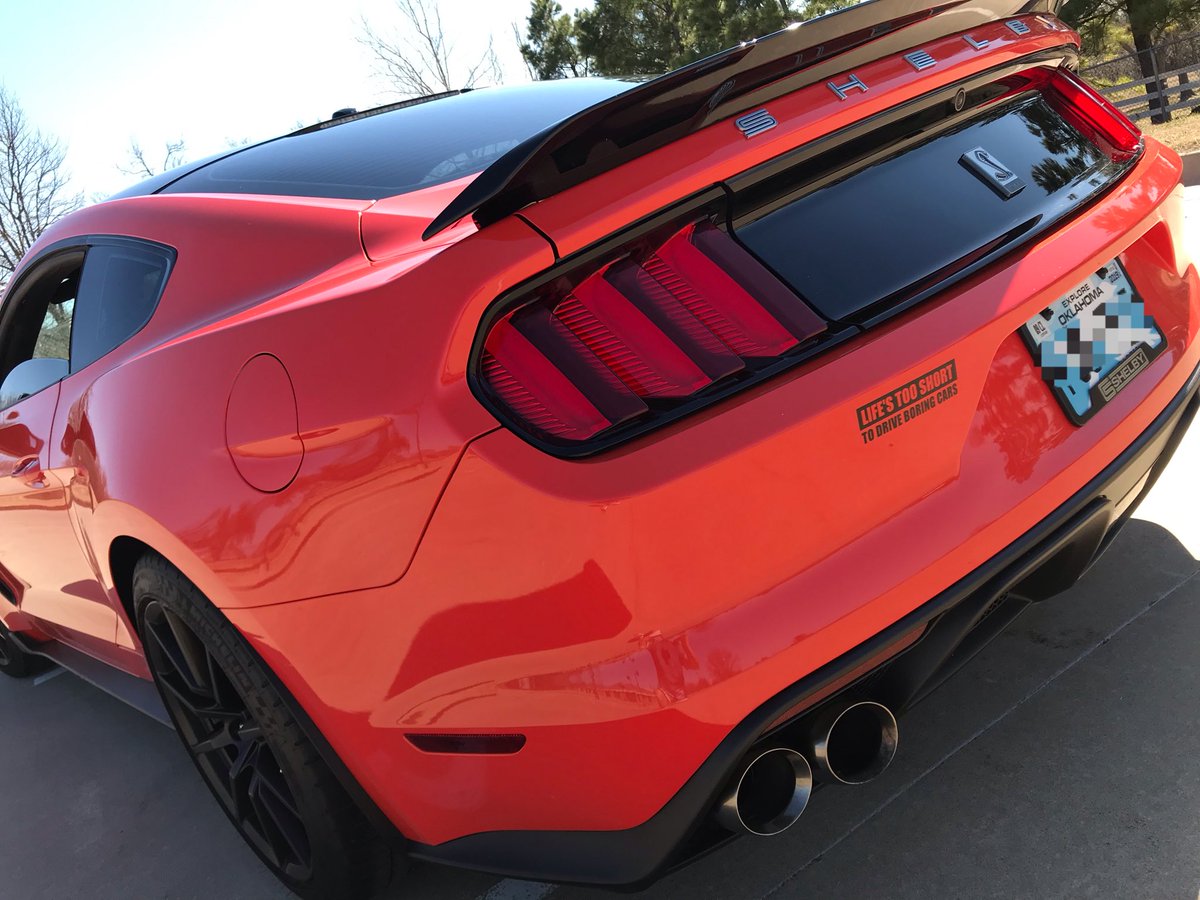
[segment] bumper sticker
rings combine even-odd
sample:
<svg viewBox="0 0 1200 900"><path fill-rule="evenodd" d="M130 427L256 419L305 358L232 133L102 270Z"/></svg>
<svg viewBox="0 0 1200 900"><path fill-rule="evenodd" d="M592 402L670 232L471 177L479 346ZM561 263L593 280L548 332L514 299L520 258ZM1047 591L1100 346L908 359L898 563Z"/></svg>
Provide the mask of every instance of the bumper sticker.
<svg viewBox="0 0 1200 900"><path fill-rule="evenodd" d="M877 438L900 428L956 396L958 391L956 365L955 360L951 359L926 373L887 392L869 403L859 407L857 411L858 425L863 443L868 445Z"/></svg>

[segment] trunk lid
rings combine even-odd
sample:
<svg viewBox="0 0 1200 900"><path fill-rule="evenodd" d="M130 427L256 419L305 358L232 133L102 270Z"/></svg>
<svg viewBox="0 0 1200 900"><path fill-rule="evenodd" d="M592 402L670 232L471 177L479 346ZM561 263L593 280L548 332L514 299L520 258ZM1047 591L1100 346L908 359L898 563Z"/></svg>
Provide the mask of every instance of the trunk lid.
<svg viewBox="0 0 1200 900"><path fill-rule="evenodd" d="M1043 94L1033 92L989 108L976 117L882 159L869 158L847 166L842 152L824 162L830 169L802 178L791 171L736 193L733 205L734 230L741 241L828 321L866 325L883 312L892 312L1017 244L1029 240L1103 192L1128 167L1128 159L1115 160L1068 122Z"/></svg>

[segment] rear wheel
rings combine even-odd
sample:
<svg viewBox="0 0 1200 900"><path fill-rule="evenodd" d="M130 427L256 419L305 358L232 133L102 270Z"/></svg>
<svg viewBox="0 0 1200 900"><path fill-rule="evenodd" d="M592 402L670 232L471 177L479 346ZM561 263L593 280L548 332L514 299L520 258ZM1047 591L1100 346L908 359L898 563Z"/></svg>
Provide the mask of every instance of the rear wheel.
<svg viewBox="0 0 1200 900"><path fill-rule="evenodd" d="M41 657L35 656L28 653L16 643L8 629L0 622L0 673L16 678L21 678L35 674L45 668L46 664Z"/></svg>
<svg viewBox="0 0 1200 900"><path fill-rule="evenodd" d="M261 662L229 622L185 577L161 558L150 556L138 562L132 584L140 631L150 667L165 704L188 751L212 793L240 833L264 863L294 892L311 900L370 896L388 881L391 854L330 771L290 711Z"/></svg>

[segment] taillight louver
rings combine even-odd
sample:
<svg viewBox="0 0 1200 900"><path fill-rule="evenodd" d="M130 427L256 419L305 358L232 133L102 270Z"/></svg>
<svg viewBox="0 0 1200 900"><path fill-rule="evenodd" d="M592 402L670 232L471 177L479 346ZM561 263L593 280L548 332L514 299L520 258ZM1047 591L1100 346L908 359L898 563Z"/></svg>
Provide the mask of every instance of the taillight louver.
<svg viewBox="0 0 1200 900"><path fill-rule="evenodd" d="M659 330L664 334L696 364L711 382L744 369L744 364L682 301L680 297L665 286L646 269L644 264L635 263L631 260L622 260L610 267L603 277L623 295L640 301L640 308Z"/></svg>
<svg viewBox="0 0 1200 900"><path fill-rule="evenodd" d="M612 421L603 415L592 400L515 328L498 328L482 362L484 374L499 396L519 417L535 428L548 434L572 440L583 440L612 425Z"/></svg>
<svg viewBox="0 0 1200 900"><path fill-rule="evenodd" d="M751 356L755 354L756 344L747 338L743 330L739 329L705 300L677 271L666 264L656 253L643 261L642 268L648 277L654 281L660 289L665 290L681 304L691 316L698 320L708 334L714 336L730 351L735 355Z"/></svg>
<svg viewBox="0 0 1200 900"><path fill-rule="evenodd" d="M806 308L796 302L795 295L776 280L723 232L706 223L675 236L661 247L653 258L661 269L674 273L687 272L692 279L708 287L707 295L721 297L721 310L714 309L704 294L691 290L694 306L688 305L732 350L745 357L772 357L780 355L800 343L802 335L810 334L813 327L820 327L820 320L810 312L808 319L794 317L789 331L787 316L778 314L780 310L790 307L806 312ZM752 296L753 279L744 287L718 261L723 254L726 265L740 273L757 269L760 297ZM676 273L676 281L684 288L693 287L686 278ZM770 305L781 308L772 313Z"/></svg>
<svg viewBox="0 0 1200 900"><path fill-rule="evenodd" d="M556 307L555 313L625 384L642 397L684 397L706 386L712 381L684 351L661 331L627 298L603 279L592 279L590 284L582 286Z"/></svg>
<svg viewBox="0 0 1200 900"><path fill-rule="evenodd" d="M648 426L717 384L731 383L824 332L827 324L723 231L707 221L688 225L652 247L642 246L573 279L574 288L561 289L562 278L494 321L486 335L477 373L482 385L515 426L532 438L562 446L593 444L631 421Z"/></svg>

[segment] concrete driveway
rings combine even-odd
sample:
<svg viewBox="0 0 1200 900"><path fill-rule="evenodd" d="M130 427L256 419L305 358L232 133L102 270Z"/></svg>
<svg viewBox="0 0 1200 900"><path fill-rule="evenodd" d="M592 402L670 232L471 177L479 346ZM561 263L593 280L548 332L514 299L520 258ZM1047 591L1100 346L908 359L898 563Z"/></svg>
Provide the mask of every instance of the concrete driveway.
<svg viewBox="0 0 1200 900"><path fill-rule="evenodd" d="M1028 612L955 678L903 720L900 754L886 775L864 788L820 791L800 823L778 838L739 841L639 895L648 898L928 897L1197 897L1200 881L1200 626L1200 429L1195 429L1146 503L1100 563L1073 590ZM56 671L22 683L0 678L0 759L4 759L0 821L0 898L266 898L287 896L236 836L207 794L172 733L74 678ZM502 900L574 900L613 895L494 878L415 864L400 896ZM1193 253L1200 257L1200 187L1189 189Z"/></svg>

